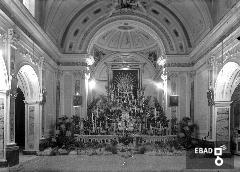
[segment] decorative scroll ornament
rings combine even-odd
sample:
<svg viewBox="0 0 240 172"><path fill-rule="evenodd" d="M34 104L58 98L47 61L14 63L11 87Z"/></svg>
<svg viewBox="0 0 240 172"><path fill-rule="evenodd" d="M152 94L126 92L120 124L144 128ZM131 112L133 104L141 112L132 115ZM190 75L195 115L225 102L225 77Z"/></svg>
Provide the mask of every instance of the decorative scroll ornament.
<svg viewBox="0 0 240 172"><path fill-rule="evenodd" d="M119 11L124 12L126 12L130 10L131 11L135 10L146 13L149 8L149 6L150 6L148 1L144 0L116 0L112 0L113 4L112 8L111 6L110 16L114 13Z"/></svg>
<svg viewBox="0 0 240 172"><path fill-rule="evenodd" d="M120 9L138 9L142 7L139 1L140 0L113 0L115 9L117 10Z"/></svg>

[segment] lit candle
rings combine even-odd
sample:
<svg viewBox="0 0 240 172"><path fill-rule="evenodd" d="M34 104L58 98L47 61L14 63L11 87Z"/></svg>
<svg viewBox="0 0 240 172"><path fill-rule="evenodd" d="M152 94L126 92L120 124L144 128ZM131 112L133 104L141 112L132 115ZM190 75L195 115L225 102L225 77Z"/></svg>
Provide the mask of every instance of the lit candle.
<svg viewBox="0 0 240 172"><path fill-rule="evenodd" d="M95 130L95 126L93 112L92 115L92 121L93 129L93 133Z"/></svg>
<svg viewBox="0 0 240 172"><path fill-rule="evenodd" d="M106 117L106 124L105 128L107 129L108 128L108 124L107 119Z"/></svg>
<svg viewBox="0 0 240 172"><path fill-rule="evenodd" d="M156 122L156 118L157 112L155 107L155 113L154 111L155 116L155 120Z"/></svg>
<svg viewBox="0 0 240 172"><path fill-rule="evenodd" d="M94 116L93 118L93 112L92 115L92 122L93 124L93 120Z"/></svg>
<svg viewBox="0 0 240 172"><path fill-rule="evenodd" d="M98 106L97 109L97 118L99 118L98 113Z"/></svg>

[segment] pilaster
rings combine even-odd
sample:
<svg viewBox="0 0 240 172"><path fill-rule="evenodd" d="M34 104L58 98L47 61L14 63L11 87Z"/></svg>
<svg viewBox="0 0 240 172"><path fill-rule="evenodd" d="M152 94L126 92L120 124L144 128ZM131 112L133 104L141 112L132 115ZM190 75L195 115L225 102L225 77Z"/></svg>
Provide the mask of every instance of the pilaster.
<svg viewBox="0 0 240 172"><path fill-rule="evenodd" d="M216 146L220 146L223 144L225 144L227 147L228 152L230 149L230 104L233 102L229 101L215 102L214 108L214 112L213 129L213 140L220 144L222 144Z"/></svg>

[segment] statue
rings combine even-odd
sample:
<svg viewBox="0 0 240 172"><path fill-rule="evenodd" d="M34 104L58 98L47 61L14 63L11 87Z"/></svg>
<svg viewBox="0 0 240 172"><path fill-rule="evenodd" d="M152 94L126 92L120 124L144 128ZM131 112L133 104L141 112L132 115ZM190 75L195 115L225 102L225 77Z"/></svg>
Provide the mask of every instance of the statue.
<svg viewBox="0 0 240 172"><path fill-rule="evenodd" d="M209 88L207 91L208 107L209 106L213 106L214 104L214 94L213 89Z"/></svg>

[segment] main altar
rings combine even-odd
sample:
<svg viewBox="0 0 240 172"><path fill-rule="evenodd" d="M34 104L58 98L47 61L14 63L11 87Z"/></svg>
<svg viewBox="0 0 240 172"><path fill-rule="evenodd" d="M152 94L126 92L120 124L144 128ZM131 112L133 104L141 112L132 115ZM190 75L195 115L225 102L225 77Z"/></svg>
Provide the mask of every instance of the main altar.
<svg viewBox="0 0 240 172"><path fill-rule="evenodd" d="M85 130L83 130L82 134L87 135L117 135L121 136L128 135L138 135L161 136L174 134L176 127L165 115L164 110L156 97L145 96L145 89L142 85L142 70L145 63L131 62L132 63L115 61L107 63L106 64L108 68L108 83L105 89L106 89L107 95L102 95L93 98L91 102L88 105L88 119L84 123Z"/></svg>

